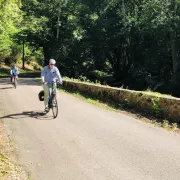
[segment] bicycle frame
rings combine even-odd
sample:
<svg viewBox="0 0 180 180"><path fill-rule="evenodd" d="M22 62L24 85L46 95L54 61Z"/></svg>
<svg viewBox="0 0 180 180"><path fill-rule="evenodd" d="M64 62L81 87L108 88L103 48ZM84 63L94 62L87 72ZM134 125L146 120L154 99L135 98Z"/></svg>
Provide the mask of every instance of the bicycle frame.
<svg viewBox="0 0 180 180"><path fill-rule="evenodd" d="M12 83L14 83L15 77L14 75L11 75L11 79Z"/></svg>
<svg viewBox="0 0 180 180"><path fill-rule="evenodd" d="M56 95L56 89L54 87L55 84L56 86L56 82L53 82L51 86L51 90L49 90L49 100L48 105L49 103L49 108L53 107L52 106L52 99L53 95ZM53 90L54 88L55 90L54 89L55 92L53 92Z"/></svg>

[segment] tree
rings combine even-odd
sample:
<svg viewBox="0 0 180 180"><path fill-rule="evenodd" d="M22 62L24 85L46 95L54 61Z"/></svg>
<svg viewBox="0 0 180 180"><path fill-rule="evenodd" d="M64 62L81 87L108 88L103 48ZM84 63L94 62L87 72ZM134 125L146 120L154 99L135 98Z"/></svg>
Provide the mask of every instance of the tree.
<svg viewBox="0 0 180 180"><path fill-rule="evenodd" d="M21 5L19 1L15 0L1 0L0 3L0 51L1 55L4 53L10 53L11 49L10 48L13 42L11 36L16 33L18 32L17 26L21 21L22 20L21 16L21 12L19 8Z"/></svg>

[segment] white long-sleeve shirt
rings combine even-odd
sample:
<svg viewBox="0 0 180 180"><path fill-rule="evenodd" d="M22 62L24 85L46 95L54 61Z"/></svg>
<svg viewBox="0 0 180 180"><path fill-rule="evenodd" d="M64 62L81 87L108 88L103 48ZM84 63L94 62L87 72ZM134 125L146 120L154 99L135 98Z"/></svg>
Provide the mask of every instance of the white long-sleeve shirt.
<svg viewBox="0 0 180 180"><path fill-rule="evenodd" d="M41 74L41 75L42 82L47 82L49 84L53 83L51 82L56 82L56 78L58 78L59 83L62 84L63 80L62 82L62 78L59 71L57 67L54 66L51 70L49 67L49 65L47 66L45 66L42 71Z"/></svg>

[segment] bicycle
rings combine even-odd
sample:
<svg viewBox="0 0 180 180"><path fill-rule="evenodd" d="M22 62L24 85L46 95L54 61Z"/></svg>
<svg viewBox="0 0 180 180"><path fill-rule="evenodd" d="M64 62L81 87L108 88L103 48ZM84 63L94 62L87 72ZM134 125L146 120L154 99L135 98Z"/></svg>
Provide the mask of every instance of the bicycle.
<svg viewBox="0 0 180 180"><path fill-rule="evenodd" d="M49 90L49 97L48 106L48 110L46 112L47 114L50 110L51 109L52 109L53 115L55 119L58 115L58 105L56 95L56 91L53 91L53 86L58 82L54 83L53 81L51 88L50 89L52 90Z"/></svg>
<svg viewBox="0 0 180 180"><path fill-rule="evenodd" d="M17 86L17 80L16 75L12 74L11 76L11 80L12 84L16 90Z"/></svg>

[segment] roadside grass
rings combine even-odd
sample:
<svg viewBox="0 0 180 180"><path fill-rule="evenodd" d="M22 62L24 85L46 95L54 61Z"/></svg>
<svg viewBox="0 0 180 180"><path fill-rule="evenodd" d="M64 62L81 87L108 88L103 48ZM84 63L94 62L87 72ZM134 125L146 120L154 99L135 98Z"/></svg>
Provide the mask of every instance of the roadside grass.
<svg viewBox="0 0 180 180"><path fill-rule="evenodd" d="M105 84L102 84L99 82L98 81L94 83L95 82L91 82L90 80L85 79L84 81L81 79L77 79L73 78L63 77L64 80L76 82L81 82L87 84L101 86L112 87ZM162 94L158 92L150 91L152 90L148 89L145 91L138 91L136 92L142 93L146 95L153 95L159 97L169 97L173 98L173 96L168 94ZM122 87L124 86L120 87L120 89L125 89ZM126 90L128 90L127 88Z"/></svg>
<svg viewBox="0 0 180 180"><path fill-rule="evenodd" d="M159 97L168 97L172 98L173 96L169 94L162 94L158 92L154 92L148 89L145 91L140 91L143 93L147 95L153 95Z"/></svg>
<svg viewBox="0 0 180 180"><path fill-rule="evenodd" d="M0 68L0 76L8 76L9 74L9 70L10 72L9 68L8 68L5 66L1 65Z"/></svg>

